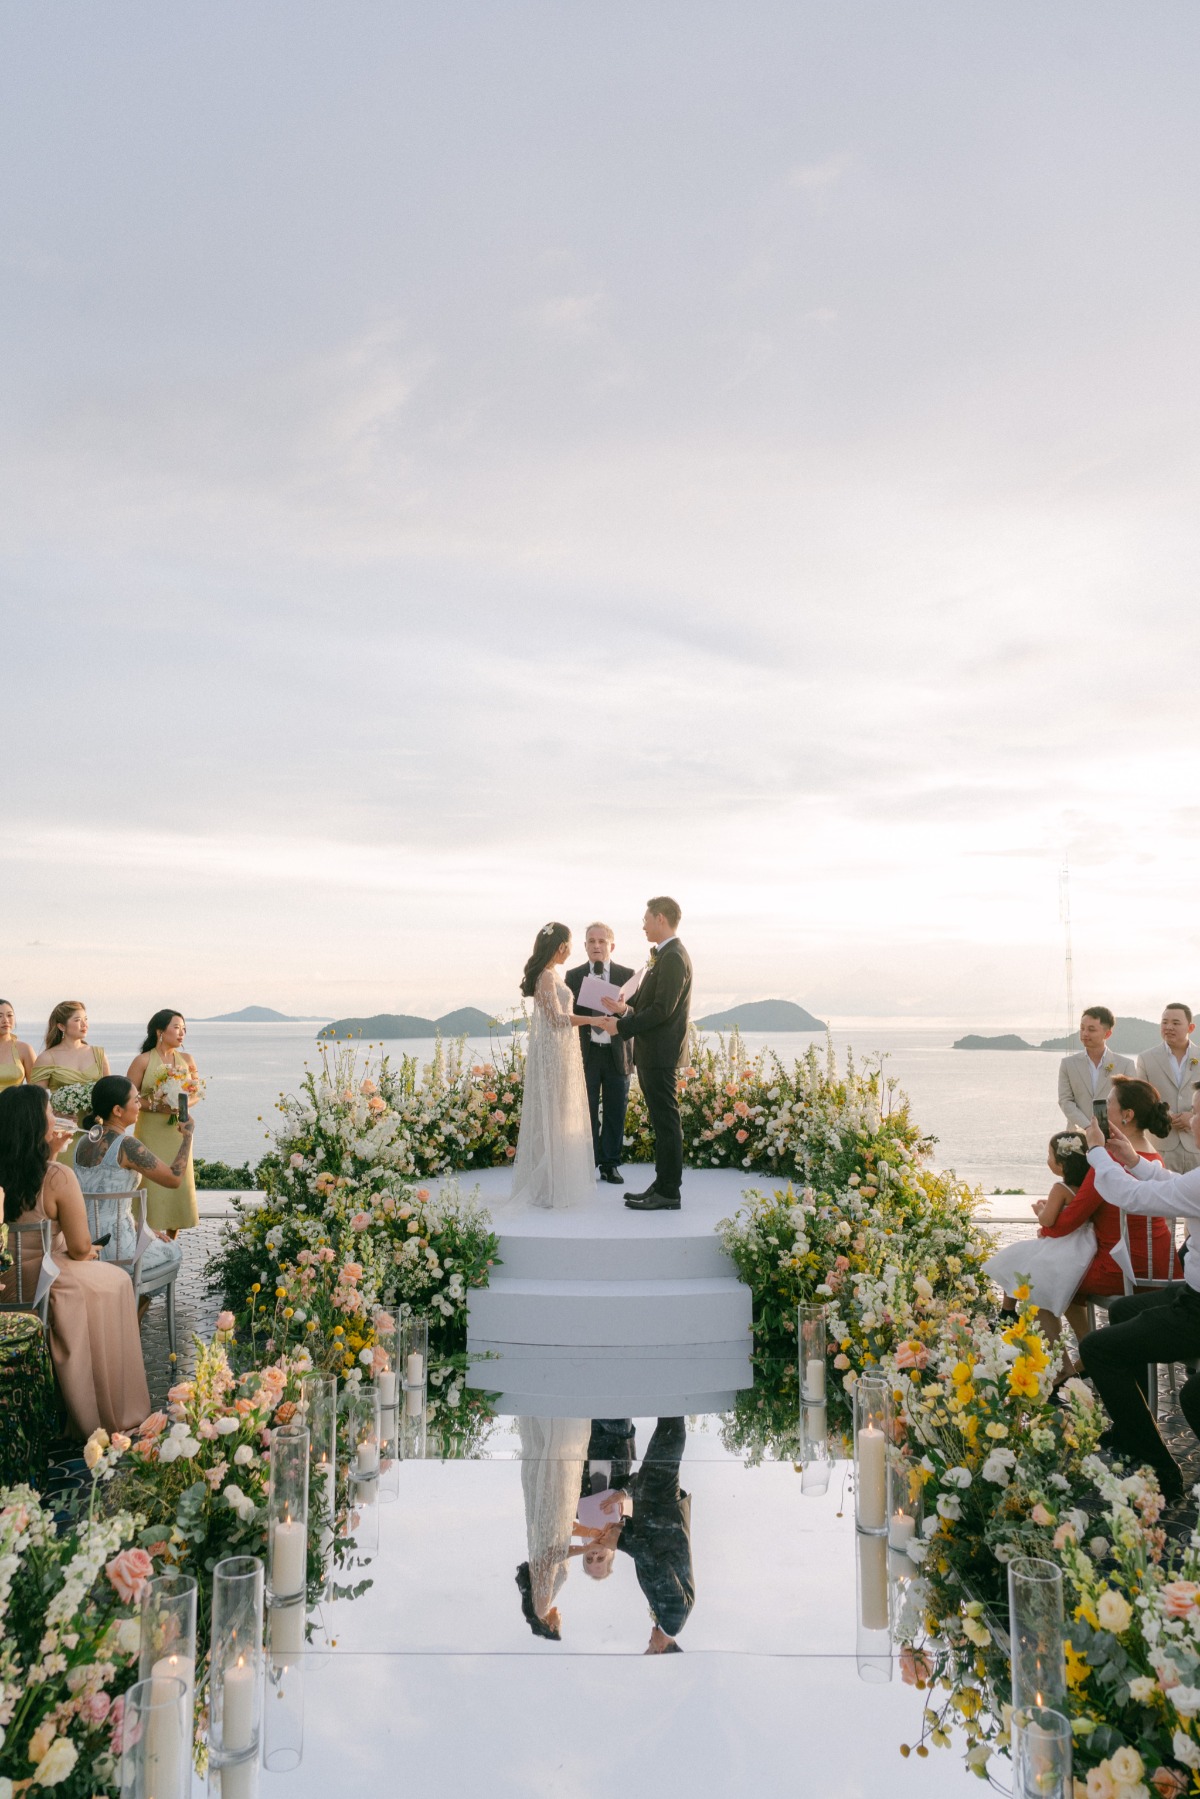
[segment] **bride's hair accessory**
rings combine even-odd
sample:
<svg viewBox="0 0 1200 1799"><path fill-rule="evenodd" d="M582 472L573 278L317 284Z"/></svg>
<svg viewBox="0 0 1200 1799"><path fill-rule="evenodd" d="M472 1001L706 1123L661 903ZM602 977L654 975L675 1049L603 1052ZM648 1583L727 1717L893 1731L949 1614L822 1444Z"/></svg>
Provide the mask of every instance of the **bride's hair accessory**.
<svg viewBox="0 0 1200 1799"><path fill-rule="evenodd" d="M562 944L569 942L571 935L570 928L560 922L552 921L541 928L536 934L533 952L526 963L519 989L526 998L533 996L539 976L548 966Z"/></svg>
<svg viewBox="0 0 1200 1799"><path fill-rule="evenodd" d="M538 934L539 937L548 937L554 934L557 927L552 922L542 927Z"/></svg>

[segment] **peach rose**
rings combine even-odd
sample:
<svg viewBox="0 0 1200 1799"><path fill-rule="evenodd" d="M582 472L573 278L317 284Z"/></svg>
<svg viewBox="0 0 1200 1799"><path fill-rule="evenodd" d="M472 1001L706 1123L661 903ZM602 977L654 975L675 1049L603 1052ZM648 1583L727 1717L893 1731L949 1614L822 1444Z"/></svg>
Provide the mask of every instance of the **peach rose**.
<svg viewBox="0 0 1200 1799"><path fill-rule="evenodd" d="M1165 1584L1161 1590L1161 1595L1167 1615L1176 1618L1186 1618L1196 1607L1200 1589L1196 1583L1181 1580Z"/></svg>
<svg viewBox="0 0 1200 1799"><path fill-rule="evenodd" d="M129 1604L138 1603L146 1583L154 1571L152 1559L144 1549L130 1548L121 1552L106 1565L105 1573L122 1602Z"/></svg>
<svg viewBox="0 0 1200 1799"><path fill-rule="evenodd" d="M915 1685L919 1682L927 1682L931 1679L933 1670L931 1659L924 1652L905 1647L901 1651L899 1659L902 1681L906 1684Z"/></svg>
<svg viewBox="0 0 1200 1799"><path fill-rule="evenodd" d="M218 1332L228 1332L234 1329L235 1321L234 1314L228 1310L223 1310L218 1314L215 1327Z"/></svg>
<svg viewBox="0 0 1200 1799"><path fill-rule="evenodd" d="M1180 1770L1162 1765L1149 1776L1149 1783L1163 1799L1176 1799L1186 1791L1188 1786L1188 1779Z"/></svg>
<svg viewBox="0 0 1200 1799"><path fill-rule="evenodd" d="M905 1340L899 1344L895 1353L895 1361L897 1369L925 1369L929 1359L929 1352L927 1347L921 1343Z"/></svg>

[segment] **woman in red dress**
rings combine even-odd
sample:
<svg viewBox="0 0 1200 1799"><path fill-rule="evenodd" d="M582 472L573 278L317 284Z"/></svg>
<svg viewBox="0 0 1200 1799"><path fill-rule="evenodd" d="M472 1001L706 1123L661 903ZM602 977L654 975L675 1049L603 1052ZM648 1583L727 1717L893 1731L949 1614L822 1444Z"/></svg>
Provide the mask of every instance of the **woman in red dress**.
<svg viewBox="0 0 1200 1799"><path fill-rule="evenodd" d="M1090 1219L1096 1232L1097 1250L1084 1275L1066 1315L1077 1340L1087 1331L1086 1301L1122 1295L1125 1291L1125 1279L1111 1252L1120 1241L1121 1212L1100 1197L1090 1166L1085 1179L1051 1224L1038 1231L1041 1237L1064 1237ZM1170 1126L1170 1112L1150 1082L1119 1075L1113 1079L1108 1115L1144 1159L1162 1161L1147 1141L1147 1135L1167 1136ZM1133 1269L1137 1278L1180 1278L1182 1272L1166 1218L1130 1217L1127 1237Z"/></svg>

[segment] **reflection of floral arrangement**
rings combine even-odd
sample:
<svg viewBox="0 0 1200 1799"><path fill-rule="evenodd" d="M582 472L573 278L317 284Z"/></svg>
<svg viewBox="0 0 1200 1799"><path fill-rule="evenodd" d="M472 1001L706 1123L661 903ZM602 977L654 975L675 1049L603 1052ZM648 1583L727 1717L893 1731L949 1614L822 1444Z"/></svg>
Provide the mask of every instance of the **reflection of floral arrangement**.
<svg viewBox="0 0 1200 1799"><path fill-rule="evenodd" d="M54 1113L59 1116L78 1121L84 1112L90 1108L93 1088L90 1082L72 1082L55 1088L51 1093L51 1106Z"/></svg>
<svg viewBox="0 0 1200 1799"><path fill-rule="evenodd" d="M131 1545L144 1520L126 1513L86 1521L74 1529L60 1530L32 1487L18 1486L0 1490L0 1719L0 1784L6 1791L60 1787L72 1797L113 1787L119 1758L125 1689L136 1679L140 1629L138 1606L143 1585L155 1569L151 1556Z"/></svg>
<svg viewBox="0 0 1200 1799"><path fill-rule="evenodd" d="M198 1075L188 1074L182 1077L172 1068L165 1066L157 1071L148 1096L144 1103L152 1111L178 1117L180 1095L187 1093L190 1104L202 1098L205 1090L205 1083Z"/></svg>

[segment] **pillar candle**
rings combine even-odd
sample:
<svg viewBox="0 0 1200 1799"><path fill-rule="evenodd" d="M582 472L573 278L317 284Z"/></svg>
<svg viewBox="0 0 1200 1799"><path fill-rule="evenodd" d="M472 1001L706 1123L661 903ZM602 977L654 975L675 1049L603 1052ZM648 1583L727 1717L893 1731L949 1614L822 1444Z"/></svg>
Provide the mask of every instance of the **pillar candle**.
<svg viewBox="0 0 1200 1799"><path fill-rule="evenodd" d="M886 1480L885 1441L883 1431L873 1426L867 1426L859 1430L857 1440L858 1500L857 1521L864 1530L882 1531L886 1523Z"/></svg>
<svg viewBox="0 0 1200 1799"><path fill-rule="evenodd" d="M372 1480L378 1475L379 1461L378 1445L371 1441L363 1441L358 1444L356 1459L356 1474L359 1480Z"/></svg>
<svg viewBox="0 0 1200 1799"><path fill-rule="evenodd" d="M307 1527L299 1520L280 1520L275 1525L272 1537L271 1570L270 1585L273 1595L288 1598L303 1591L306 1583L307 1549Z"/></svg>
<svg viewBox="0 0 1200 1799"><path fill-rule="evenodd" d="M407 1357L406 1366L406 1381L409 1386L420 1386L424 1379L424 1364L421 1353L414 1352Z"/></svg>
<svg viewBox="0 0 1200 1799"><path fill-rule="evenodd" d="M381 1409L392 1409L396 1406L397 1383L397 1373L391 1369L380 1372L376 1382L379 1393Z"/></svg>
<svg viewBox="0 0 1200 1799"><path fill-rule="evenodd" d="M156 1664L152 1677L152 1696L154 1701L147 1720L145 1757L146 1769L146 1791L157 1799L184 1799L183 1773L184 1767L182 1725L177 1705L167 1702L170 1696L168 1680L154 1677L160 1673L173 1673L175 1678L188 1682L184 1667L172 1671L166 1659ZM185 1698L185 1715L190 1705Z"/></svg>
<svg viewBox="0 0 1200 1799"><path fill-rule="evenodd" d="M860 1622L863 1628L871 1630L886 1630L889 1625L887 1542L882 1536L873 1537L859 1536L858 1541L860 1585Z"/></svg>
<svg viewBox="0 0 1200 1799"><path fill-rule="evenodd" d="M249 1752L254 1746L254 1725L257 1672L255 1667L240 1656L238 1662L226 1667L223 1681L222 1756ZM257 1773L257 1759L249 1755L245 1761L221 1766L221 1799L254 1799Z"/></svg>
<svg viewBox="0 0 1200 1799"><path fill-rule="evenodd" d="M825 1361L815 1358L811 1358L806 1361L804 1369L803 1397L806 1402L819 1402L825 1400Z"/></svg>
<svg viewBox="0 0 1200 1799"><path fill-rule="evenodd" d="M409 1416L419 1416L424 1408L424 1397L423 1386L419 1383L407 1387L405 1394L405 1413ZM420 1361L420 1357L410 1358L410 1362L414 1360Z"/></svg>
<svg viewBox="0 0 1200 1799"><path fill-rule="evenodd" d="M915 1534L915 1518L901 1511L893 1513L889 1522L888 1537L891 1548L903 1550Z"/></svg>

